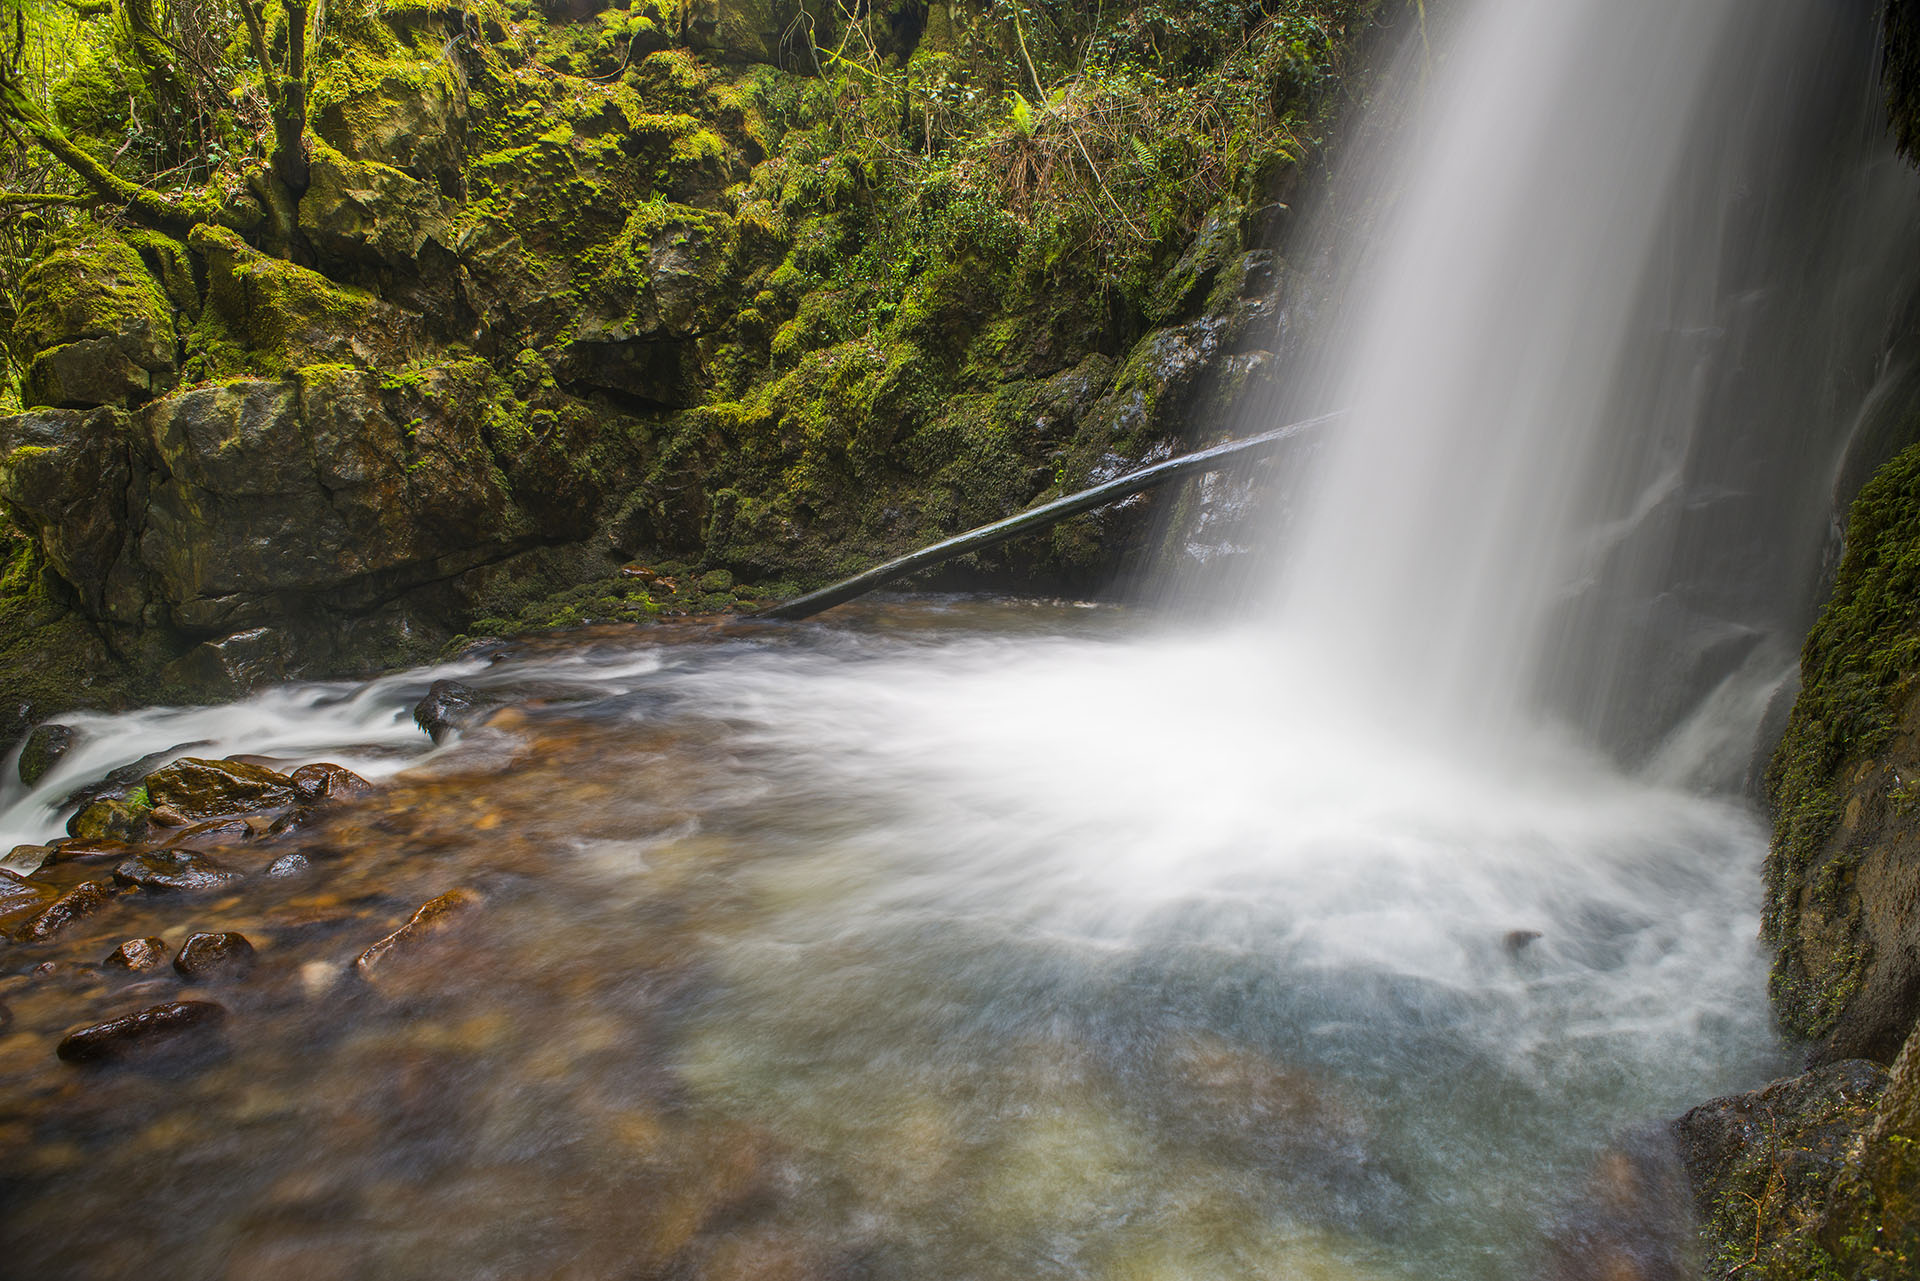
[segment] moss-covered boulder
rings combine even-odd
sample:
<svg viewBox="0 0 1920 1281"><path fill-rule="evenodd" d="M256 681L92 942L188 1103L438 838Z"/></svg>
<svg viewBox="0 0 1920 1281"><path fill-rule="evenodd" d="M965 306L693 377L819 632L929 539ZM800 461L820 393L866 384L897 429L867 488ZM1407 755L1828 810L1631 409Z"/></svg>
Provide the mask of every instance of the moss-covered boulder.
<svg viewBox="0 0 1920 1281"><path fill-rule="evenodd" d="M137 404L170 387L175 377L178 362L173 305L132 246L109 231L64 236L20 281L24 302L14 326L13 347L30 361L23 395L28 404L73 407Z"/></svg>
<svg viewBox="0 0 1920 1281"><path fill-rule="evenodd" d="M438 246L443 254L456 245L454 226L457 210L432 184L378 161L354 161L323 144L314 147L310 166L311 184L299 205L299 226L317 252L325 258L350 263L378 264L391 269L417 271L422 252L429 244Z"/></svg>
<svg viewBox="0 0 1920 1281"><path fill-rule="evenodd" d="M189 244L205 261L208 282L203 316L192 337L201 376L219 376L244 371L277 375L306 364L333 361L372 366L401 365L425 343L421 320L359 288L342 285L315 271L263 254L230 230L203 225L194 228Z"/></svg>

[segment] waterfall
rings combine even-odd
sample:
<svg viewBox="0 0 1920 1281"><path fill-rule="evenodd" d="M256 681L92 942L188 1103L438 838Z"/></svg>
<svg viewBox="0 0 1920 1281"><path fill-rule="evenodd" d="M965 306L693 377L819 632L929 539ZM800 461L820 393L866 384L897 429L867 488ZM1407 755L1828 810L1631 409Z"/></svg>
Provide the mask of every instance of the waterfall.
<svg viewBox="0 0 1920 1281"><path fill-rule="evenodd" d="M1716 714L1735 724L1689 738L1696 759L1674 767L1713 783L1738 780L1760 711L1789 669L1817 589L1833 479L1900 308L1914 295L1920 184L1894 156L1875 112L1873 6L1804 0L1479 0L1429 42L1411 35L1338 179L1313 250L1335 294L1278 412L1334 403L1353 408L1299 515L1280 594L1281 626L1405 719L1457 737L1497 742L1546 711L1628 760L1643 760L1688 720Z"/></svg>

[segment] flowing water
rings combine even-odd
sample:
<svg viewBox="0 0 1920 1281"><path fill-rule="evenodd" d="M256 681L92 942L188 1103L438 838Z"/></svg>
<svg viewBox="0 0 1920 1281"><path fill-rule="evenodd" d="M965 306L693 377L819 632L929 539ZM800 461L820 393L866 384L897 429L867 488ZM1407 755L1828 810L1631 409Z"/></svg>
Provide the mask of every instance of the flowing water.
<svg viewBox="0 0 1920 1281"><path fill-rule="evenodd" d="M0 981L0 1239L20 1274L47 1277L1461 1278L1672 1277L1688 1256L1661 1120L1788 1065L1768 1026L1756 909L1765 832L1746 800L1701 782L1737 780L1809 599L1855 412L1899 383L1877 345L1906 278L1875 247L1906 180L1879 160L1867 129L1868 7L1720 0L1484 0L1407 53L1353 162L1325 255L1342 286L1291 394L1355 404L1291 530L1277 604L1204 629L1110 606L935 600L853 606L808 626L610 628L526 641L366 685L289 685L227 707L71 718L80 742L37 787L0 793L5 836L29 844L57 834L74 788L150 753L347 764L379 788L207 851L246 878L198 895L126 894L44 943L10 949ZM231 1016L195 1053L86 1069L53 1059L62 1030L188 993L219 1000ZM99 967L119 940L237 929L259 953L250 975L191 983ZM459 887L483 900L411 964L360 977L352 960L426 901ZM441 677L487 691L493 709L438 748L410 724L410 708ZM1808 161L1845 199L1776 193L1785 140L1843 137ZM1804 409L1804 430L1742 437L1730 421L1754 398ZM1752 292L1807 261L1853 265L1777 299ZM1788 359L1778 316L1799 308L1833 321ZM82 855L40 873L64 887L107 871ZM1758 566L1721 561L1759 536Z"/></svg>

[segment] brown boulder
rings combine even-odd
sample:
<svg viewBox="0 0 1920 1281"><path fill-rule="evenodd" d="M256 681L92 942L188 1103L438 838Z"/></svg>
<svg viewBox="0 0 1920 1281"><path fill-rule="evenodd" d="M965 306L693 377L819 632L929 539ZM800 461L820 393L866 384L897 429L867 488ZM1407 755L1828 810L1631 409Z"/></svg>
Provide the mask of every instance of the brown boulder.
<svg viewBox="0 0 1920 1281"><path fill-rule="evenodd" d="M192 1042L201 1043L217 1032L226 1019L225 1007L205 1001L184 1000L171 1002L68 1032L55 1051L63 1061L79 1063L113 1060L174 1045L191 1036Z"/></svg>
<svg viewBox="0 0 1920 1281"><path fill-rule="evenodd" d="M213 760L185 757L147 776L146 789L154 806L178 815L189 823L253 811L284 807L294 803L297 797L291 777L261 766L233 760Z"/></svg>

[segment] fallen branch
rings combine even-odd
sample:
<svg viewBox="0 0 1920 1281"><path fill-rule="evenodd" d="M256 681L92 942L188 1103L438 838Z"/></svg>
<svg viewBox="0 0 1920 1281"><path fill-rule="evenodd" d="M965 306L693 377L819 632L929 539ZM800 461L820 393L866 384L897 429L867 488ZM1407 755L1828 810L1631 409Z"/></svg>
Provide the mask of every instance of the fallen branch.
<svg viewBox="0 0 1920 1281"><path fill-rule="evenodd" d="M1087 489L947 539L811 593L759 611L748 617L767 620L796 620L808 618L834 606L856 598L904 576L970 552L979 551L1175 479L1212 470L1237 457L1268 450L1312 429L1326 425L1345 415L1337 411L1157 463Z"/></svg>

